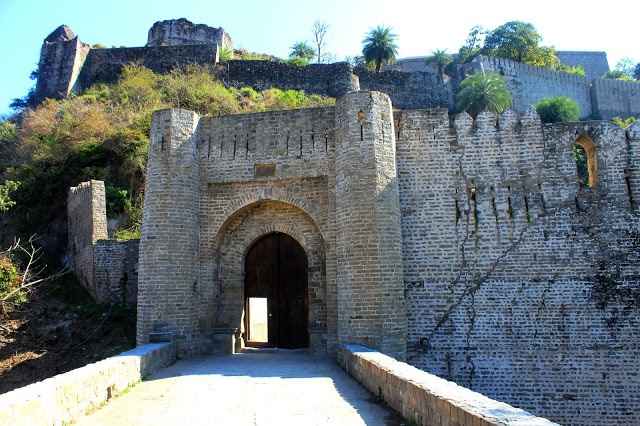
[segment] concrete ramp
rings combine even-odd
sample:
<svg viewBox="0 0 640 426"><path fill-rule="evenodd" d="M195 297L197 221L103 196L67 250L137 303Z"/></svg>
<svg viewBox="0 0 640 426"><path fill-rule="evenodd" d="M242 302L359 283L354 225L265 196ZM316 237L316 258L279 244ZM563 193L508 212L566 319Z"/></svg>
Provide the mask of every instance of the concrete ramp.
<svg viewBox="0 0 640 426"><path fill-rule="evenodd" d="M311 356L305 351L257 350L229 356L217 356L179 361L114 399L94 413L79 420L77 425L154 425L183 425L188 426L215 425L402 425L401 421L392 411L378 403L374 397L349 376L331 359Z"/></svg>

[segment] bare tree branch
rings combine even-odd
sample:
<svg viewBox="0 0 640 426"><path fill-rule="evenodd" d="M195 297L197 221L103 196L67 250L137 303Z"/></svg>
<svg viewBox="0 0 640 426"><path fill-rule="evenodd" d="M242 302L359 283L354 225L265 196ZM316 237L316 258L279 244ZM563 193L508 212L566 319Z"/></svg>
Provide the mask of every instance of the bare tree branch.
<svg viewBox="0 0 640 426"><path fill-rule="evenodd" d="M45 282L58 278L71 271L67 266L52 274L48 275L44 275L47 269L47 265L42 263L43 252L41 247L37 246L36 242L38 238L36 235L32 235L26 243L22 243L20 238L16 238L9 248L0 252L0 256L5 256L10 258L14 255L21 255L26 259L24 269L21 273L20 282L17 286L9 291L0 298L0 312L6 311L6 305L20 293L32 291L34 287Z"/></svg>
<svg viewBox="0 0 640 426"><path fill-rule="evenodd" d="M317 20L313 23L312 31L314 42L316 47L317 63L321 63L323 60L323 51L326 46L326 40L325 40L329 27L329 26L326 22Z"/></svg>

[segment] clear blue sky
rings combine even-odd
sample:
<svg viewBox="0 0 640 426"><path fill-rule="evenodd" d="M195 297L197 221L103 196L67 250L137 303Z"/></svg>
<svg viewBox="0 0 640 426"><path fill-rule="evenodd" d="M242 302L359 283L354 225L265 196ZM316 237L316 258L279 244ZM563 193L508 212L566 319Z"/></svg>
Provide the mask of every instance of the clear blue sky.
<svg viewBox="0 0 640 426"><path fill-rule="evenodd" d="M392 26L399 37L400 56L425 55L438 48L456 51L474 24L492 28L510 20L523 20L533 23L544 37L544 42L560 50L602 50L607 51L611 67L622 57L627 56L640 60L638 21L640 5L637 1L604 3L596 5L584 0L539 0L535 2L486 0L482 1L374 0L261 0L210 1L200 0L100 0L0 0L0 57L3 63L0 81L0 113L5 113L12 98L23 96L33 83L27 76L36 67L42 40L60 24L68 24L84 42L120 46L141 46L145 44L148 28L157 20L184 17L198 23L224 27L234 40L234 46L285 57L290 45L297 40L309 39L311 24L318 18L330 24L328 49L340 59L359 54L364 33L373 26L380 24Z"/></svg>

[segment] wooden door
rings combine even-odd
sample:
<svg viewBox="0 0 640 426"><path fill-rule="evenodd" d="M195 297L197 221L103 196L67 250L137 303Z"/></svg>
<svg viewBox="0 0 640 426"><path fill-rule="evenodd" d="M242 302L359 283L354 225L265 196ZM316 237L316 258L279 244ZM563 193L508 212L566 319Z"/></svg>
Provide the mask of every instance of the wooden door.
<svg viewBox="0 0 640 426"><path fill-rule="evenodd" d="M268 325L268 346L287 348L300 348L307 347L309 342L308 329L307 263L307 257L302 247L290 236L280 233L273 233L262 238L253 245L247 254L245 266L245 328L247 335L247 345L252 346L261 346L252 344L249 326L250 313L248 299L252 297L267 297Z"/></svg>

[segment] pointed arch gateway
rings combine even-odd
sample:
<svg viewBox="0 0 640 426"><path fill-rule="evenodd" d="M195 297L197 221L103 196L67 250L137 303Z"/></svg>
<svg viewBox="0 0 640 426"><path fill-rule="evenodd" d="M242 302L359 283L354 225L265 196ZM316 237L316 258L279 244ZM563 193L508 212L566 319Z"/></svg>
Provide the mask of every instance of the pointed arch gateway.
<svg viewBox="0 0 640 426"><path fill-rule="evenodd" d="M273 232L261 237L249 248L245 260L245 322L246 346L268 346L292 349L309 347L308 318L307 268L308 262L306 252L295 239L285 233Z"/></svg>
<svg viewBox="0 0 640 426"><path fill-rule="evenodd" d="M213 285L207 287L208 293L203 299L203 315L209 318L210 328L214 330L235 330L239 347L250 346L273 346L285 348L309 348L312 352L323 353L327 350L328 333L327 326L327 276L325 260L325 244L321 230L307 213L298 206L278 200L260 200L242 207L228 216L215 233L212 256L203 256L205 262L202 270L204 279L209 276ZM251 324L262 314L262 332L251 329Z"/></svg>

